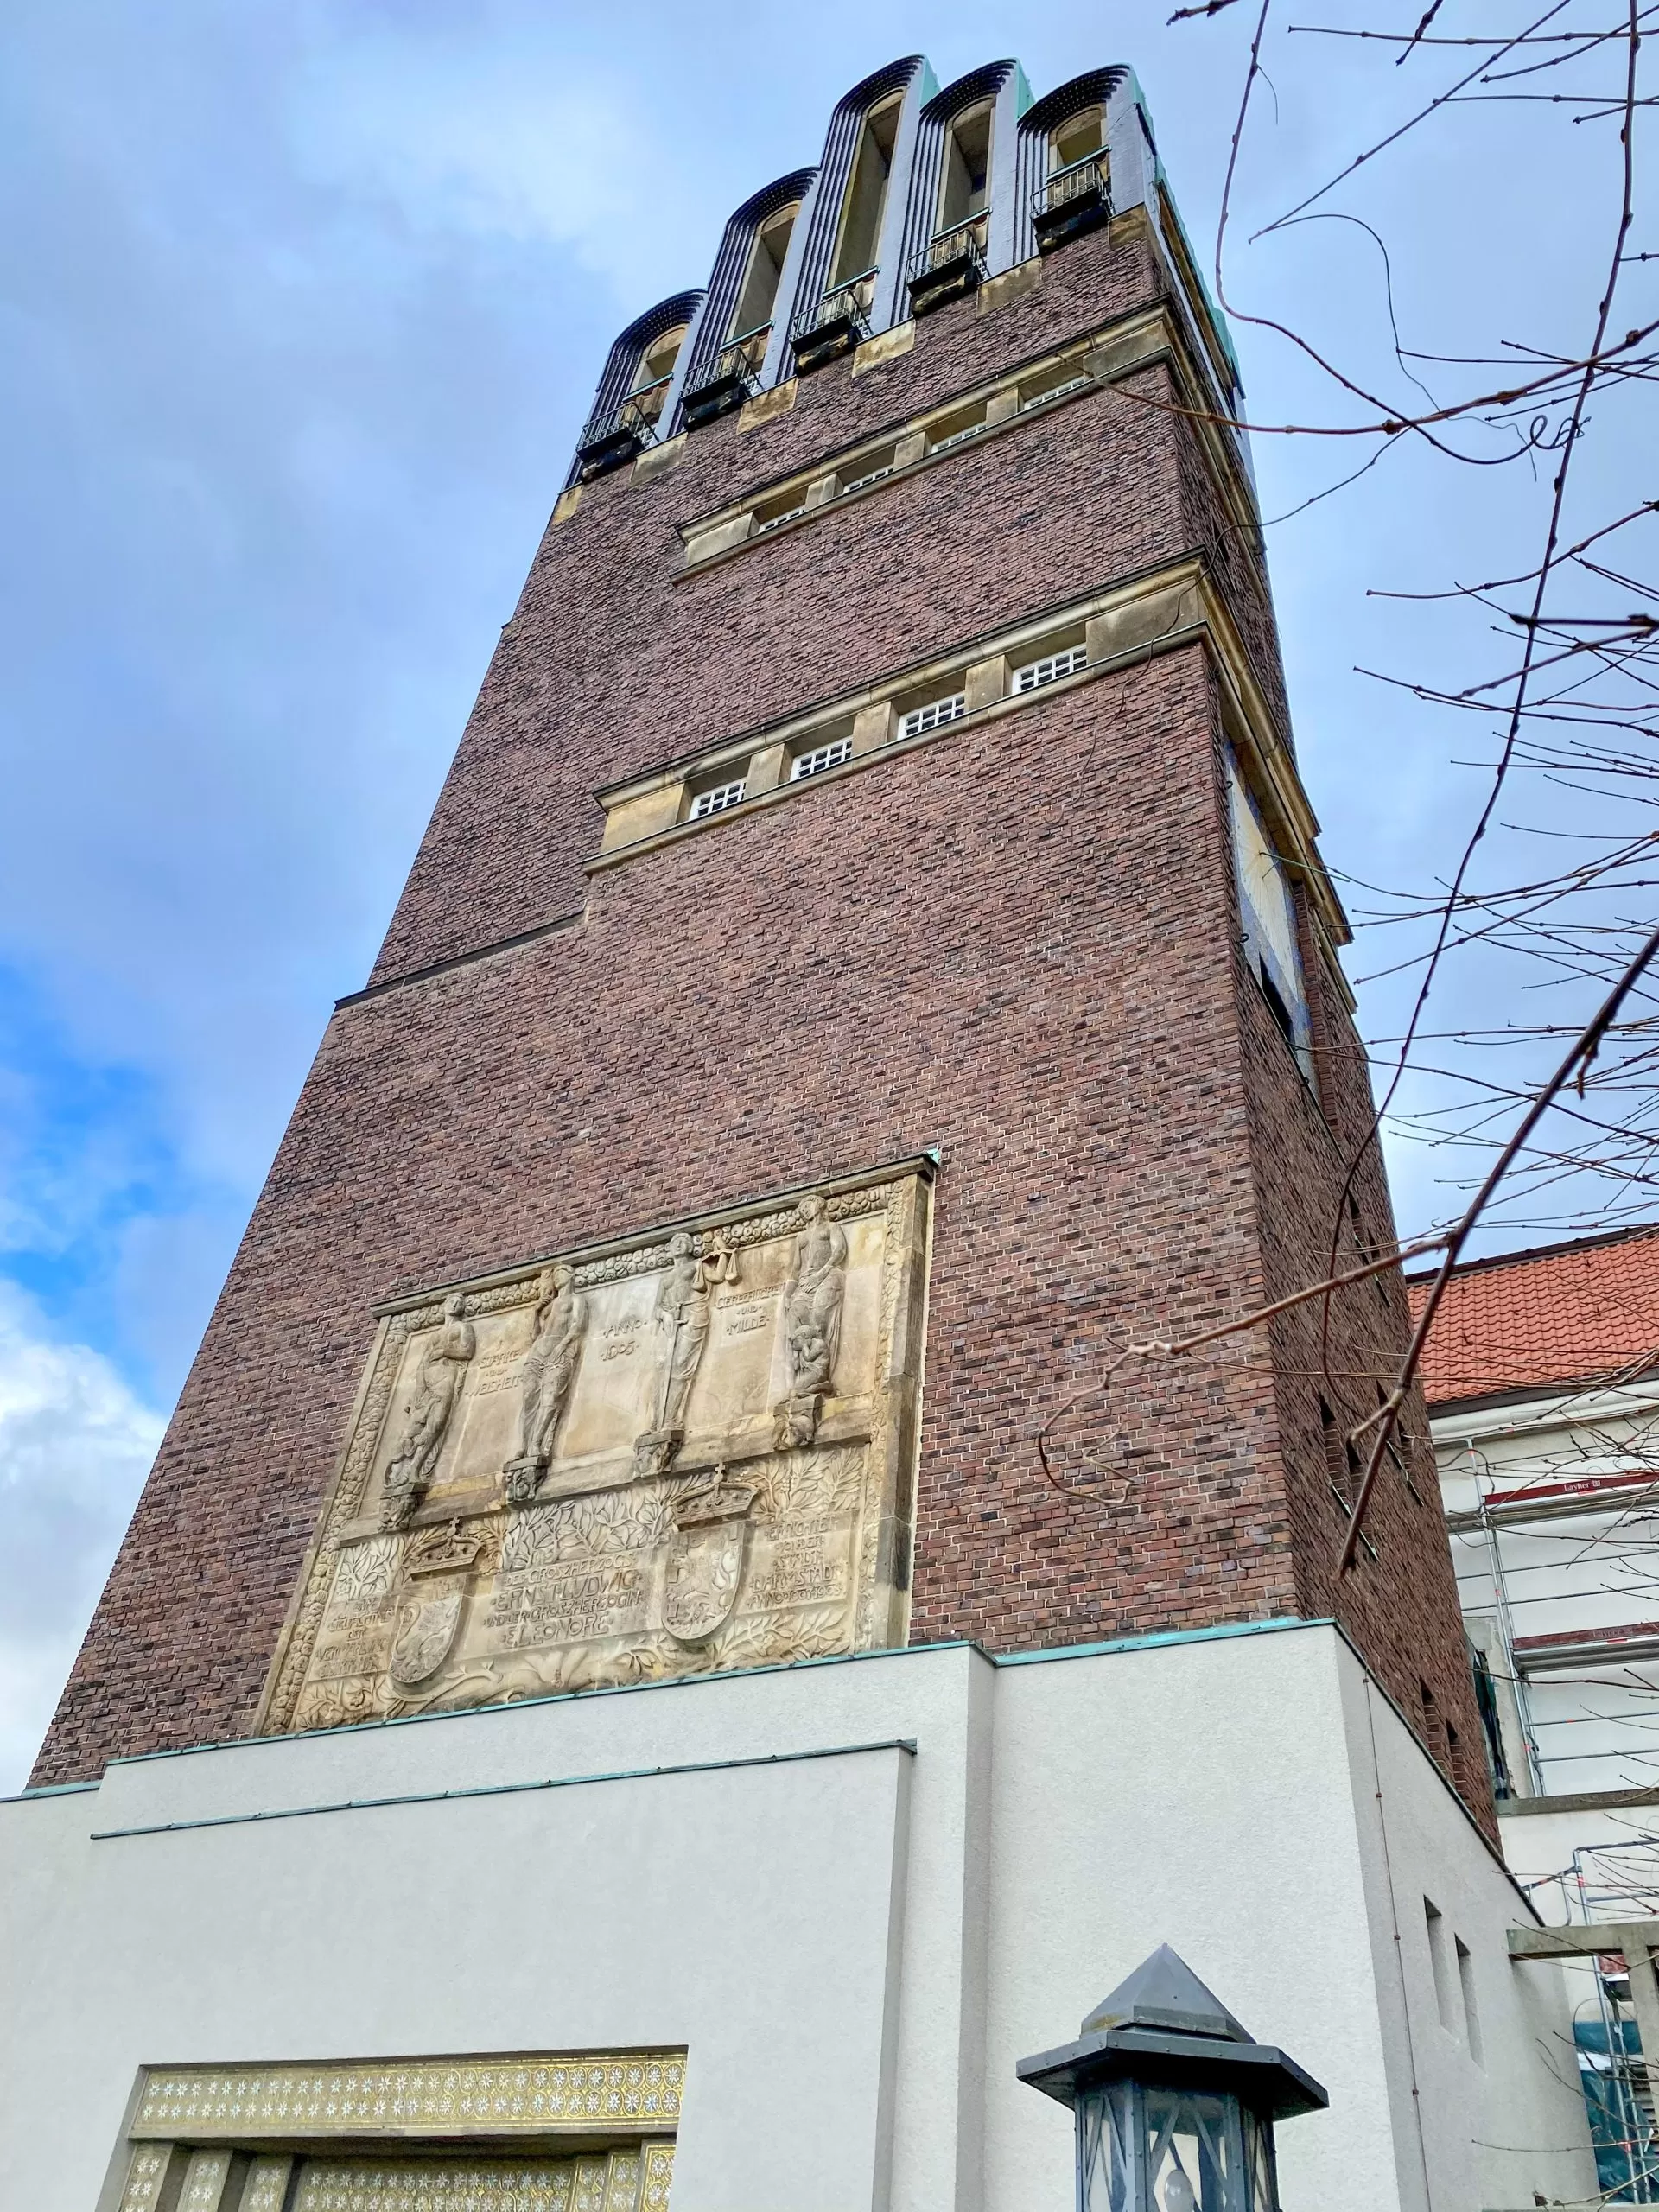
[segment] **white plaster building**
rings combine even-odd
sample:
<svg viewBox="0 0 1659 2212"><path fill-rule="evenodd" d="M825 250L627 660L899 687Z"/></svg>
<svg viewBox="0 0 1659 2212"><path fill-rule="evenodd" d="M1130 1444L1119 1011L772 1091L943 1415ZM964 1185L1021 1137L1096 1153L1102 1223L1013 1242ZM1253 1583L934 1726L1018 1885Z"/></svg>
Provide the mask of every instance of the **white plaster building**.
<svg viewBox="0 0 1659 2212"><path fill-rule="evenodd" d="M1556 1964L1510 1961L1507 1931L1529 1918L1493 1850L1333 1626L1291 1622L993 1661L966 1644L923 1648L115 1762L99 1783L0 1806L0 1980L34 2001L5 2007L0 2202L37 2212L114 2212L137 2149L159 2135L201 2146L184 2177L216 2207L226 2147L285 2182L296 2142L316 2164L400 2135L384 2062L413 2052L683 2052L672 2212L946 2207L1012 2212L1072 2202L1071 2117L1014 2078L1016 2060L1066 2040L1094 2003L1160 1939L1171 1942L1262 2041L1281 2044L1329 2090L1330 2108L1281 2126L1281 2189L1291 2212L1475 2212L1587 2198L1593 2184ZM339 2056L320 2094L340 2111L360 2091L364 2116L325 2121L253 2118L232 2077L302 2052ZM181 2069L200 2065L217 2089L166 2104Z"/></svg>
<svg viewBox="0 0 1659 2212"><path fill-rule="evenodd" d="M1490 1723L1506 1858L1545 1919L1556 1924L1642 1920L1659 1909L1659 1234L1644 1230L1477 1262L1457 1273L1431 1338L1426 1375L1442 1491L1466 1624L1491 1686ZM1626 1978L1570 1968L1586 2069L1636 2039ZM1638 2067L1618 2088L1636 2135L1651 2143L1653 2104ZM1645 2196L1624 2201L1659 2201L1658 2177Z"/></svg>

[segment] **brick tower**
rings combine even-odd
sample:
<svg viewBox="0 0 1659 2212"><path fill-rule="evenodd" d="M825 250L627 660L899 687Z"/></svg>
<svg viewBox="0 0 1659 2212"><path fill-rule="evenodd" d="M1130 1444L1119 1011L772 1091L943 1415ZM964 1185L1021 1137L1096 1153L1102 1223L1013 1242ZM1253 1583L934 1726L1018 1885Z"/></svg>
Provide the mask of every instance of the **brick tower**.
<svg viewBox="0 0 1659 2212"><path fill-rule="evenodd" d="M1057 1491L1038 1464L1033 1433L1135 1333L1174 1335L1249 1311L1393 1235L1374 1154L1343 1200L1371 1101L1334 950L1346 934L1296 772L1249 474L1226 333L1203 292L1127 72L1102 72L1029 105L1018 67L1000 63L938 94L914 60L880 73L837 107L822 162L753 196L728 223L707 292L664 302L617 340L577 463L501 641L367 988L341 1002L288 1132L41 1760L40 1781L92 1775L111 1755L249 1732L384 1307L690 1221L696 1226L918 1159L928 1257L882 1518L883 1641L971 1637L998 1651L1284 1616L1336 1616L1439 1757L1478 1741L1449 1567L1416 1407L1370 1523L1376 1553L1338 1591L1332 1570L1343 1520L1326 1437L1361 1416L1402 1347L1403 1304L1389 1278L1334 1300L1325 1379L1316 1309L1179 1371L1139 1373L1063 1427ZM464 1491L440 1481L419 1519L501 1485L480 1457ZM1479 1755L1455 1778L1484 1813Z"/></svg>
<svg viewBox="0 0 1659 2212"><path fill-rule="evenodd" d="M1003 1777L1027 1800L1110 1764L1116 1792L1052 1881L1075 1891L1092 1853L1122 1851L1143 1885L1190 1850L1241 1885L1224 1915L1192 1903L1200 1970L1326 1857L1291 1821L1270 1866L1260 1831L1328 1801L1361 1838L1389 1787L1415 1794L1421 1849L1459 1868L1472 1943L1514 1910L1468 1817L1491 1828L1491 1796L1421 1403L1380 1483L1357 1570L1336 1581L1349 1475L1341 1445L1404 1345L1403 1291L1383 1274L1318 1306L1081 1398L1128 1337L1199 1331L1370 1256L1395 1234L1338 947L1347 934L1296 768L1231 349L1179 225L1131 73L1103 69L1033 102L1011 61L940 89L918 58L869 78L836 107L820 162L753 195L728 221L706 290L676 295L624 331L369 980L333 1017L40 1758L37 1785L101 1783L96 1837L149 1838L293 1812L544 1788L559 1771L691 1775L834 1753L861 1777L833 1808L794 1807L791 1851L830 1834L893 1872L960 1777L954 1932L939 1936L938 1866L906 1909L823 1906L880 1987L837 2047L869 2056L869 2082L810 2120L825 2158L865 2160L837 2202L1016 2202L1052 2123L1010 2084L1012 2054L1071 2032L1071 1994L995 1998ZM670 1929L630 2010L626 1943L589 1977L567 1956L525 2012L470 2012L470 1978L357 2011L354 1916L317 1954L334 2009L251 2035L188 2009L121 2046L139 2061L686 2045L723 2036L679 1990ZM1423 2117L1387 2031L1350 2102L1377 2133L1376 2190L1348 2193L1348 2137L1324 2139L1344 2202L1408 2203ZM926 2150L907 2044L934 2015L892 1961L931 1929L953 1960L948 2133ZM1355 1902L1316 1982L1380 2018L1379 1860L1357 1842ZM718 2162L677 2168L677 2204L819 2201L779 2168ZM1275 1814L1221 1794L1135 1840L1109 1826L1238 1753ZM193 2160L216 2138L181 2091L145 2134ZM402 1830L386 1810L372 1882L336 1870L355 1914L379 1911ZM749 1815L685 1910L699 1925L758 1833ZM631 1829L561 1845L602 1891ZM1082 1930L1079 1999L1133 1966ZM742 2049L757 2081L794 2031L753 2015ZM899 1697L899 1684L958 1683L960 1727ZM291 1895L307 1928L336 1877L307 1859ZM1302 1999L1262 1966L1258 1997L1294 2028ZM474 1847L498 1871L516 1863L507 1810ZM788 1926L806 1974L818 1924L796 1889ZM1035 1436L1071 1399L1045 1472ZM234 2156L277 2158L245 2119ZM1137 1957L1188 1910L1166 1899ZM680 1831L714 1834L721 1797Z"/></svg>

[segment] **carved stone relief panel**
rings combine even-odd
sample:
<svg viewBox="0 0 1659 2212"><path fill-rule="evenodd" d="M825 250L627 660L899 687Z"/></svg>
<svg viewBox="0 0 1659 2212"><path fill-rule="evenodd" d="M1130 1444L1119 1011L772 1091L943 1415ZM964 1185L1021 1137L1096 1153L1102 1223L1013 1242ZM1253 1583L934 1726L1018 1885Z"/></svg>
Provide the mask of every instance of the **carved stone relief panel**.
<svg viewBox="0 0 1659 2212"><path fill-rule="evenodd" d="M259 1726L267 1734L876 1647L902 1640L906 1627L931 1170L925 1162L595 1249L406 1306L383 1321L328 1504L271 1672Z"/></svg>

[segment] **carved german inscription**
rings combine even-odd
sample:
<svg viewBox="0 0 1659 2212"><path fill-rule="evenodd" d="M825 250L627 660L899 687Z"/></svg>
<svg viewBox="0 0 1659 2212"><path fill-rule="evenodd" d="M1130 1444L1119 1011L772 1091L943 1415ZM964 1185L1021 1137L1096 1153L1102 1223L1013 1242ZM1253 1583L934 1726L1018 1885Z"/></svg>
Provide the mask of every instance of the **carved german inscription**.
<svg viewBox="0 0 1659 2212"><path fill-rule="evenodd" d="M616 1245L431 1297L383 1320L337 1478L271 1673L260 1726L273 1732L887 1645L905 1634L930 1176L925 1163Z"/></svg>

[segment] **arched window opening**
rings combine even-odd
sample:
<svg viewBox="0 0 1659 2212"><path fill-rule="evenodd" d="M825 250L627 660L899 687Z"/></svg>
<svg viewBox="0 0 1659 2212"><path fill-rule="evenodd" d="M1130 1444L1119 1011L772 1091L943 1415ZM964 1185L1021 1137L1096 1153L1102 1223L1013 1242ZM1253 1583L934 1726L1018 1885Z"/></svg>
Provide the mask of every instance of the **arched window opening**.
<svg viewBox="0 0 1659 2212"><path fill-rule="evenodd" d="M829 289L833 292L874 272L903 96L897 92L872 107L863 118L842 215L841 234L832 264Z"/></svg>
<svg viewBox="0 0 1659 2212"><path fill-rule="evenodd" d="M1076 164L1100 156L1103 148L1104 110L1097 104L1081 111L1055 129L1050 136L1050 175L1072 168Z"/></svg>
<svg viewBox="0 0 1659 2212"><path fill-rule="evenodd" d="M749 366L758 370L771 323L792 231L800 210L795 202L768 217L757 230L728 334L728 346L742 342L753 357Z"/></svg>
<svg viewBox="0 0 1659 2212"><path fill-rule="evenodd" d="M1032 150L1034 191L1033 228L1038 252L1046 254L1069 240L1108 223L1111 214L1106 137L1106 108L1097 100L1064 117Z"/></svg>
<svg viewBox="0 0 1659 2212"><path fill-rule="evenodd" d="M628 410L639 423L653 426L660 416L677 361L689 327L682 323L658 335L644 350L626 402Z"/></svg>
<svg viewBox="0 0 1659 2212"><path fill-rule="evenodd" d="M938 230L943 234L982 216L987 208L991 147L993 106L989 101L971 107L955 118L946 130Z"/></svg>

